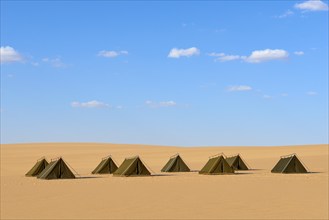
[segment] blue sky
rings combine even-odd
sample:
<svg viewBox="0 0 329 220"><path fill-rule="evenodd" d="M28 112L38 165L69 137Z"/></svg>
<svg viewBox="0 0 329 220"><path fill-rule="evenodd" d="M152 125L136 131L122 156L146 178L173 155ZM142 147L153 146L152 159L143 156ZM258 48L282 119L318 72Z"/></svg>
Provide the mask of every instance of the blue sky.
<svg viewBox="0 0 329 220"><path fill-rule="evenodd" d="M50 142L101 142L193 146L243 145L254 146L328 143L328 1L223 1L139 2L83 1L79 2L1 1L1 143Z"/></svg>

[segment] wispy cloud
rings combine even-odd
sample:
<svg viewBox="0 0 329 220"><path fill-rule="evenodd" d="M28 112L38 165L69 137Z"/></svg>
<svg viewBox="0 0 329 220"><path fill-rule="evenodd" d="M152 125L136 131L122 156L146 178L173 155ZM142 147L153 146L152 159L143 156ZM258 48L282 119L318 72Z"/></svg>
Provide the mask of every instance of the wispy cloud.
<svg viewBox="0 0 329 220"><path fill-rule="evenodd" d="M287 10L287 11L280 15L274 17L279 18L286 18L291 16L295 13L293 11L289 10Z"/></svg>
<svg viewBox="0 0 329 220"><path fill-rule="evenodd" d="M237 55L228 55L224 53L210 53L209 56L213 56L216 57L215 61L218 61L223 62L237 60L241 59L241 56Z"/></svg>
<svg viewBox="0 0 329 220"><path fill-rule="evenodd" d="M149 107L153 108L168 107L172 107L177 106L177 103L173 101L164 101L156 102L148 100L144 102L146 103L145 104Z"/></svg>
<svg viewBox="0 0 329 220"><path fill-rule="evenodd" d="M61 58L57 57L58 58L51 58L45 57L47 58L43 58L42 61L49 64L53 67L58 68L66 67L67 65L62 62Z"/></svg>
<svg viewBox="0 0 329 220"><path fill-rule="evenodd" d="M318 94L317 92L313 91L308 91L310 92L305 93L310 96L314 96Z"/></svg>
<svg viewBox="0 0 329 220"><path fill-rule="evenodd" d="M286 51L282 49L266 49L264 50L256 50L252 52L249 56L235 55L228 55L224 53L211 53L207 55L211 56L216 57L215 61L225 62L229 61L240 60L250 63L259 63L274 60L283 60L289 57L289 53Z"/></svg>
<svg viewBox="0 0 329 220"><path fill-rule="evenodd" d="M113 58L117 57L121 55L127 55L128 53L129 52L124 50L118 51L111 51L103 50L98 52L98 56L100 56L108 58Z"/></svg>
<svg viewBox="0 0 329 220"><path fill-rule="evenodd" d="M302 51L295 51L294 54L300 56L304 55L304 52Z"/></svg>
<svg viewBox="0 0 329 220"><path fill-rule="evenodd" d="M293 6L297 9L299 9L305 11L328 11L328 5L322 1L320 0L310 0L302 3L298 3Z"/></svg>
<svg viewBox="0 0 329 220"><path fill-rule="evenodd" d="M253 63L259 63L268 61L273 60L282 60L288 58L289 54L287 51L280 49L267 49L263 50L257 50L252 52L248 57L244 58L243 58L246 62Z"/></svg>
<svg viewBox="0 0 329 220"><path fill-rule="evenodd" d="M71 106L73 107L84 108L110 108L111 106L109 104L95 100L91 100L93 101L83 102L79 102L77 101L71 102Z"/></svg>
<svg viewBox="0 0 329 220"><path fill-rule="evenodd" d="M263 95L263 98L266 99L272 99L273 97L269 95L265 95L267 94Z"/></svg>
<svg viewBox="0 0 329 220"><path fill-rule="evenodd" d="M1 64L3 63L7 63L18 62L23 61L23 56L13 48L9 46L5 46L0 48L0 58Z"/></svg>
<svg viewBox="0 0 329 220"><path fill-rule="evenodd" d="M242 91L251 91L252 89L252 87L247 85L237 85L233 86L229 86L227 89L227 91L233 92Z"/></svg>
<svg viewBox="0 0 329 220"><path fill-rule="evenodd" d="M173 58L188 57L198 55L200 54L200 50L199 49L195 47L190 47L192 48L184 49L179 49L175 48L171 49L171 50L168 55L169 58Z"/></svg>

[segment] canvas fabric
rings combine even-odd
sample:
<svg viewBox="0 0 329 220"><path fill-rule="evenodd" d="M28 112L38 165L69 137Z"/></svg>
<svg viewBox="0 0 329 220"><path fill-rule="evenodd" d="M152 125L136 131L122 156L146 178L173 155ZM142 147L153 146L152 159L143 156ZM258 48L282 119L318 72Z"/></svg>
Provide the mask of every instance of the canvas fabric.
<svg viewBox="0 0 329 220"><path fill-rule="evenodd" d="M42 160L37 161L37 163L24 175L26 176L33 177L39 175L45 168L48 164L49 164L47 160L43 158Z"/></svg>
<svg viewBox="0 0 329 220"><path fill-rule="evenodd" d="M60 159L53 161L50 163L48 165L38 176L38 178L43 179L70 179L75 178L75 176L68 166L61 157Z"/></svg>
<svg viewBox="0 0 329 220"><path fill-rule="evenodd" d="M150 171L148 170L139 157L134 157L136 158L129 158L124 160L124 161L113 174L115 176L147 176L151 175Z"/></svg>
<svg viewBox="0 0 329 220"><path fill-rule="evenodd" d="M221 156L210 158L203 168L198 172L201 174L223 174L234 173L234 169L231 167L230 166L222 155Z"/></svg>
<svg viewBox="0 0 329 220"><path fill-rule="evenodd" d="M175 157L170 158L168 162L166 164L162 169L161 172L190 172L190 169L179 155L178 155Z"/></svg>
<svg viewBox="0 0 329 220"><path fill-rule="evenodd" d="M230 166L234 168L236 170L248 170L248 168L246 164L244 162L240 156L241 155L237 155L235 156L226 158L226 160Z"/></svg>
<svg viewBox="0 0 329 220"><path fill-rule="evenodd" d="M115 172L118 168L114 161L113 161L111 157L109 157L104 159L103 159L98 165L92 172L92 174L111 174Z"/></svg>

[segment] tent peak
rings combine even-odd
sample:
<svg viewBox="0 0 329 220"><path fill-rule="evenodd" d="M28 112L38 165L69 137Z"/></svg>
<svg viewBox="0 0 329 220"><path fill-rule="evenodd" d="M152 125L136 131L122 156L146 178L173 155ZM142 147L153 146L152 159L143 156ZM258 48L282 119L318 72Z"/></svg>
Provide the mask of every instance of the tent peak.
<svg viewBox="0 0 329 220"><path fill-rule="evenodd" d="M62 156L58 156L60 157L53 158L52 157L51 162L54 161L56 161L62 159Z"/></svg>
<svg viewBox="0 0 329 220"><path fill-rule="evenodd" d="M297 156L297 154L295 153L291 153L293 154L285 155L281 156L281 158L287 158L295 156Z"/></svg>
<svg viewBox="0 0 329 220"><path fill-rule="evenodd" d="M111 158L111 155L109 155L107 156L102 158L102 160L106 159Z"/></svg>
<svg viewBox="0 0 329 220"><path fill-rule="evenodd" d="M137 158L135 159L139 158L139 155L135 155L137 156L126 157L125 159L130 159Z"/></svg>
<svg viewBox="0 0 329 220"><path fill-rule="evenodd" d="M226 158L226 155L222 152L220 153L219 153L215 155L210 156L209 159L217 157L222 156L225 158Z"/></svg>
<svg viewBox="0 0 329 220"><path fill-rule="evenodd" d="M44 156L40 158L36 161L40 161L47 158Z"/></svg>
<svg viewBox="0 0 329 220"><path fill-rule="evenodd" d="M175 153L177 154L171 156L170 158L174 158L175 157L180 156L179 153Z"/></svg>

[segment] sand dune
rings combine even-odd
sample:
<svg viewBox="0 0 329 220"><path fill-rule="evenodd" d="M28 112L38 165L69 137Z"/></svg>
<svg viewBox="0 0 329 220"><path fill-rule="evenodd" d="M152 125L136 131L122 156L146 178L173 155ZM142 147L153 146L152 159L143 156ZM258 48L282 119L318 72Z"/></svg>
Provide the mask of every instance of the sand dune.
<svg viewBox="0 0 329 220"><path fill-rule="evenodd" d="M328 219L328 145L287 146L275 147L178 147L104 144L84 143L39 143L37 144L23 144L1 145L1 219L163 219L272 219ZM192 170L200 170L210 156L222 152L229 155L240 153L247 163L253 170L241 172L237 175L218 175L214 176L200 175L196 172L161 175L157 175L150 177L112 177L112 175L94 175L90 174L103 157L110 154L119 165L125 157L139 155L155 174L161 174L160 170L172 154L179 153L187 163ZM38 158L43 156L50 158L61 156L78 172L81 178L70 180L42 180L23 176L32 167ZM282 155L297 153L299 157L313 173L305 174L272 174L270 171Z"/></svg>

